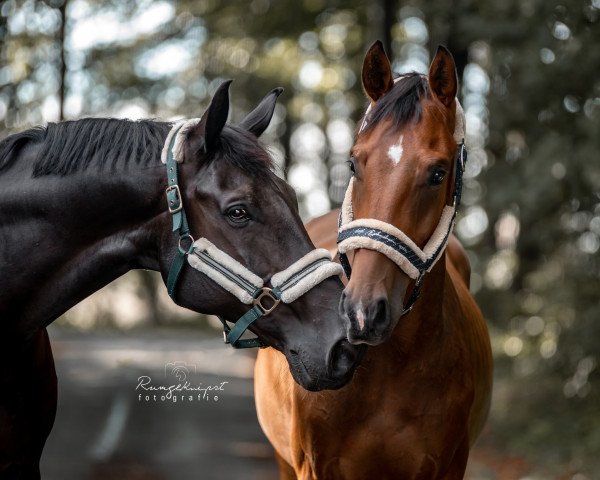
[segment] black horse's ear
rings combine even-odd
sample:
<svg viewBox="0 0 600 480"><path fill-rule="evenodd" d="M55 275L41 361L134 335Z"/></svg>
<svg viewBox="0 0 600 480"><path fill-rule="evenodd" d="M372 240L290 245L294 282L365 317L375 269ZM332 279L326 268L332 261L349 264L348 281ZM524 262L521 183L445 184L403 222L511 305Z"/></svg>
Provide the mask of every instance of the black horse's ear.
<svg viewBox="0 0 600 480"><path fill-rule="evenodd" d="M212 150L215 146L222 130L227 120L229 111L229 87L233 80L225 80L218 88L213 97L207 110L206 110L197 126L194 130L204 141L203 149L205 153Z"/></svg>
<svg viewBox="0 0 600 480"><path fill-rule="evenodd" d="M258 138L267 129L272 117L278 96L283 92L283 88L278 87L267 94L261 101L258 106L243 119L239 125L242 128L250 132Z"/></svg>
<svg viewBox="0 0 600 480"><path fill-rule="evenodd" d="M392 71L390 62L384 50L382 42L377 40L369 49L365 57L362 69L362 81L365 92L374 103L394 86Z"/></svg>
<svg viewBox="0 0 600 480"><path fill-rule="evenodd" d="M429 69L428 80L431 91L437 99L447 107L451 106L455 99L458 87L458 81L455 63L452 55L446 47L439 45L437 51Z"/></svg>

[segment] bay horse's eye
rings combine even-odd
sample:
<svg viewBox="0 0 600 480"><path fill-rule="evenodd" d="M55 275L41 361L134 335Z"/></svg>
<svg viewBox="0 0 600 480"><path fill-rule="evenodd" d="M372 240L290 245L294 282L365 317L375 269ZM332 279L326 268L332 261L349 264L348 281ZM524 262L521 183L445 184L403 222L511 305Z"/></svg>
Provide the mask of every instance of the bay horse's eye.
<svg viewBox="0 0 600 480"><path fill-rule="evenodd" d="M440 185L443 181L446 175L446 171L442 170L444 169L439 169L434 170L430 178L429 183L432 186L436 186Z"/></svg>
<svg viewBox="0 0 600 480"><path fill-rule="evenodd" d="M242 206L238 205L229 208L226 213L226 214L230 221L234 223L241 224L247 223L250 219L250 215L246 208Z"/></svg>
<svg viewBox="0 0 600 480"><path fill-rule="evenodd" d="M350 157L350 158L346 163L348 164L351 171L352 175L355 175L356 171L355 170L355 161L354 157Z"/></svg>

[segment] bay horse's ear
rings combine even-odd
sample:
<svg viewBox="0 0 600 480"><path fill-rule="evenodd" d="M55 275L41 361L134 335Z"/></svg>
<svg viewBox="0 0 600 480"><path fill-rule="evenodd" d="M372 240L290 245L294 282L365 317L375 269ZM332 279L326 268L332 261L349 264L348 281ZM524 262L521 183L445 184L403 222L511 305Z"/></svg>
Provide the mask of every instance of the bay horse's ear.
<svg viewBox="0 0 600 480"><path fill-rule="evenodd" d="M266 129L271 121L278 96L283 92L283 88L278 87L267 94L261 101L258 106L243 119L239 125L242 128L248 131L258 138Z"/></svg>
<svg viewBox="0 0 600 480"><path fill-rule="evenodd" d="M226 80L219 86L214 95L207 110L206 110L197 126L196 126L193 132L205 141L202 149L205 153L212 150L215 146L222 130L227 120L229 111L229 87L233 80Z"/></svg>
<svg viewBox="0 0 600 480"><path fill-rule="evenodd" d="M374 103L392 88L394 84L390 62L384 50L382 42L378 40L369 48L364 60L362 70L362 81L365 92Z"/></svg>
<svg viewBox="0 0 600 480"><path fill-rule="evenodd" d="M452 55L446 47L439 45L435 56L430 66L428 78L430 90L446 107L450 107L455 98L457 93L458 83L457 74L454 60Z"/></svg>

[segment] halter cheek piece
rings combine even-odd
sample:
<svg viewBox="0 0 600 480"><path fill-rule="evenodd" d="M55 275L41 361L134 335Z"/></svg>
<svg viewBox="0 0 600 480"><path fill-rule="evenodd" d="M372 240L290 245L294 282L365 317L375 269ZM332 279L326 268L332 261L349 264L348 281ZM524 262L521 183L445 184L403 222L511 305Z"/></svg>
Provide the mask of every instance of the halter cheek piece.
<svg viewBox="0 0 600 480"><path fill-rule="evenodd" d="M351 178L341 209L338 224L338 249L340 262L349 280L352 271L346 252L362 248L378 251L392 260L405 273L416 282L409 298L401 313L401 317L410 312L419 296L425 274L430 271L442 255L452 232L457 211L461 199L463 174L467 157L467 152L464 142L464 114L460 105L456 99L456 128L454 136L457 143L457 153L455 163L454 188L451 206L445 205L437 226L424 248L420 249L405 233L391 224L375 219L354 219L352 205L352 195L355 177ZM358 132L366 128L368 109Z"/></svg>
<svg viewBox="0 0 600 480"><path fill-rule="evenodd" d="M242 335L257 319L270 313L281 303L291 303L303 295L315 286L331 276L342 274L342 268L331 260L330 254L324 249L313 250L284 270L273 275L271 279L272 288L265 286L263 280L205 238L201 238L195 241L191 235L184 209L177 176L177 164L182 158L181 154L186 133L200 120L194 119L175 125L168 134L162 154L163 163L166 163L168 184L166 194L169 212L172 216L172 230L180 235L177 252L172 262L167 281L168 294L173 298L179 277L186 262L192 267L206 275L223 288L235 296L244 304L252 305L252 308L236 321L231 329L226 320L220 317L223 326L224 341L237 348L265 347L260 338L241 339Z"/></svg>

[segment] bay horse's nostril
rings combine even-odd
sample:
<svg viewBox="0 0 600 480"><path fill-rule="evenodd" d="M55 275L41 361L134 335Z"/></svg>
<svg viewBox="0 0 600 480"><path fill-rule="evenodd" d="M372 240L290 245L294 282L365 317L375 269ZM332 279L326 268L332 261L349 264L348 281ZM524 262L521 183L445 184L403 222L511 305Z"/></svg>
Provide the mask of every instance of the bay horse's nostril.
<svg viewBox="0 0 600 480"><path fill-rule="evenodd" d="M386 298L382 298L375 303L375 310L374 314L372 318L372 322L373 328L380 329L378 328L385 329L389 325L390 321L390 313L389 304Z"/></svg>

